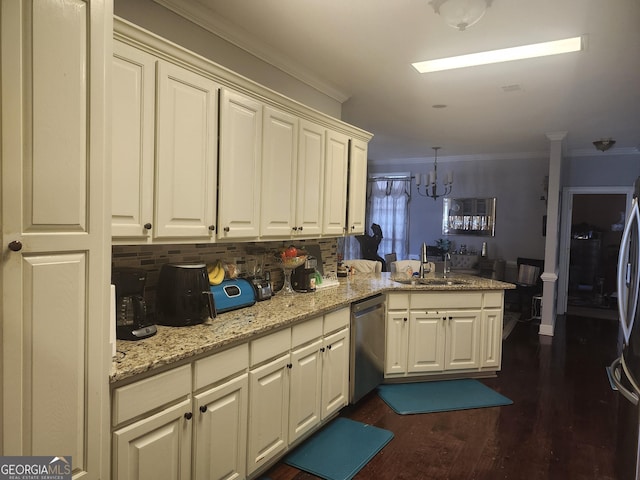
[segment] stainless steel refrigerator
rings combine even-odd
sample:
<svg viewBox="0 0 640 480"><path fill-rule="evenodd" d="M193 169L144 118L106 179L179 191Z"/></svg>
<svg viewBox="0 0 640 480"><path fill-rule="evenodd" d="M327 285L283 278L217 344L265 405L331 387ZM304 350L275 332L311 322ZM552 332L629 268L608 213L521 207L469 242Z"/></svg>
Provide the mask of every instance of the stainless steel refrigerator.
<svg viewBox="0 0 640 480"><path fill-rule="evenodd" d="M617 294L621 339L620 357L615 360L610 367L610 375L613 383L621 395L618 402L618 433L616 455L616 463L617 473L620 480L633 479L640 480L640 352L640 312L638 311L640 278L640 212L638 204L638 197L640 186L640 178L635 182L635 190L631 210L627 218L621 242L618 263Z"/></svg>

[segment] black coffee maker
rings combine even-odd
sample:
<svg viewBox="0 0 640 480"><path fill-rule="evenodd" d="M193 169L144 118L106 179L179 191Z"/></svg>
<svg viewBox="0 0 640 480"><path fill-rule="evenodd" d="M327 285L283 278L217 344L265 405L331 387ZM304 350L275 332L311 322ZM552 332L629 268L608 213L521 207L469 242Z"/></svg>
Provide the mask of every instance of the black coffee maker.
<svg viewBox="0 0 640 480"><path fill-rule="evenodd" d="M115 287L116 293L116 338L122 340L139 340L156 334L157 328L150 319L144 297L144 291L146 279L146 272L140 269L132 268L121 268L112 270L112 283Z"/></svg>

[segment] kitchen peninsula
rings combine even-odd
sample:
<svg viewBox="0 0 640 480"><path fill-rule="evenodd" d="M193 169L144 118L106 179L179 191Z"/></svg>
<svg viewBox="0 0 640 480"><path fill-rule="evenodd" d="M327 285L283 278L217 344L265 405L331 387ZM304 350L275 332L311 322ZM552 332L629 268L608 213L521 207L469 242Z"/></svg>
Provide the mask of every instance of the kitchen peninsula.
<svg viewBox="0 0 640 480"><path fill-rule="evenodd" d="M113 363L110 378L111 383L122 381L167 365L210 353L264 335L305 320L340 308L349 307L351 303L379 293L445 292L496 291L501 293L506 289L516 288L512 284L480 277L459 274L454 277L466 283L452 285L404 284L392 280L389 273L360 274L341 279L340 285L308 294L297 294L290 296L276 295L268 301L257 303L251 307L224 313L200 325L189 327L167 327L159 326L157 335L141 341L117 341L117 356Z"/></svg>

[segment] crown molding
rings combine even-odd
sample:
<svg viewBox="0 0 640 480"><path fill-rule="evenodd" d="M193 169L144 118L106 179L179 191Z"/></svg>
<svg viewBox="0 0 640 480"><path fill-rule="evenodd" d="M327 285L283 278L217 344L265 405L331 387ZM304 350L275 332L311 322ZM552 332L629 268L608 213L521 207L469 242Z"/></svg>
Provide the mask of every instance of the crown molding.
<svg viewBox="0 0 640 480"><path fill-rule="evenodd" d="M168 9L263 61L342 104L352 96L333 85L319 79L316 73L301 67L287 57L260 43L248 32L242 31L217 15L209 8L198 2L182 0L152 0L156 3Z"/></svg>

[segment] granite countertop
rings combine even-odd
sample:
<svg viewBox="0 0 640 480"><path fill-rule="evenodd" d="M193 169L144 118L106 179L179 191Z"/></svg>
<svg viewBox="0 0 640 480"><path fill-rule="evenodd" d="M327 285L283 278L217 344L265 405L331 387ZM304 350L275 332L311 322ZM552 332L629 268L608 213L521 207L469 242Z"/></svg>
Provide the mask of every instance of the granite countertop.
<svg viewBox="0 0 640 480"><path fill-rule="evenodd" d="M347 306L354 302L376 294L392 291L454 291L477 290L500 290L516 288L512 284L474 276L457 274L449 277L464 281L464 284L441 285L403 284L390 279L390 273L358 273L352 276L340 279L339 286L326 288L312 293L304 293L286 296L276 295L270 299L245 308L220 314L202 324L188 327L174 327L158 326L157 335L138 341L116 340L116 352L110 374L110 383L116 383L154 369L239 343L310 318Z"/></svg>

